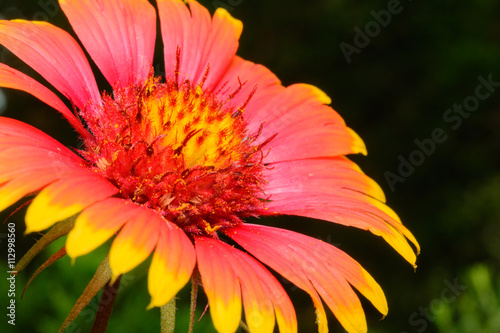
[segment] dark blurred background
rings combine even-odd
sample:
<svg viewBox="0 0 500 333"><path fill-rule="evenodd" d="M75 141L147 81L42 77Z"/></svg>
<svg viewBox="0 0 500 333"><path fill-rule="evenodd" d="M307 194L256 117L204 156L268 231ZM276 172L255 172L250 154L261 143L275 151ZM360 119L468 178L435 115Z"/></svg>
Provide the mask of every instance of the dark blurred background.
<svg viewBox="0 0 500 333"><path fill-rule="evenodd" d="M499 168L500 136L500 2L493 0L443 1L405 0L400 1L292 0L223 0L202 2L212 13L218 5L226 7L232 15L245 23L238 54L244 58L268 66L286 85L301 82L317 85L332 98L332 105L365 141L369 156L351 156L386 192L388 202L418 239L422 248L416 272L380 238L366 232L319 221L285 218L263 222L313 235L339 247L361 263L381 285L388 299L390 314L383 320L368 302L363 300L370 332L420 333L425 332L500 332L500 172ZM9 324L8 330L19 332L55 332L85 287L106 251L105 245L95 253L77 260L73 267L68 259L62 259L40 275L28 289L23 300L18 299L15 331ZM146 273L148 265L144 264L129 274L127 283L123 283L109 326L109 332L159 332L159 310L144 310L149 302ZM71 129L56 112L24 93L2 89L0 95L0 115L23 120L41 129L68 145L76 146L77 141ZM45 20L71 31L68 22L53 0L0 0L0 15L6 19L22 18ZM312 303L306 294L283 281L296 307L300 332L316 332ZM19 259L39 235L23 235L24 208L10 219L17 223L17 255ZM176 332L187 332L189 291L186 287L179 296ZM17 280L18 292L23 288L30 274L64 243L62 239L37 258ZM71 332L89 332L96 299L77 321ZM11 54L0 47L0 60L33 76L39 77ZM208 312L195 327L195 332L214 332ZM332 331L344 332L330 313L329 322ZM197 317L204 311L206 300L200 292ZM1 231L2 253L6 253L6 224ZM159 41L156 62L161 70L162 55ZM5 272L2 281L2 300L7 289ZM0 326L8 326L3 314ZM0 215L3 220L12 209ZM5 268L5 255L0 258Z"/></svg>

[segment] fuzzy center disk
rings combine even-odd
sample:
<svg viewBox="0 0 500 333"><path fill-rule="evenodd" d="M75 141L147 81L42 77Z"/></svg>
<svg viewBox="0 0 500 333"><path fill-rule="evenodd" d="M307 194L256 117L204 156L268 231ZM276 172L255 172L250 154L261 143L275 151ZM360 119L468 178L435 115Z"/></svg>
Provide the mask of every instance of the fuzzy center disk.
<svg viewBox="0 0 500 333"><path fill-rule="evenodd" d="M93 140L87 140L82 155L92 164L94 169L108 179L119 188L122 197L158 211L168 220L175 223L189 233L211 235L221 228L242 224L242 218L264 214L260 188L264 181L261 176L263 168L263 144L256 145L257 133L247 133L246 124L242 116L245 105L231 106L230 100L219 100L214 93L202 89L203 84L193 86L187 81L180 85L172 81L162 83L159 78L151 77L142 87L130 86L114 92L112 96L103 95L103 106L91 115L86 112L81 112L94 136Z"/></svg>

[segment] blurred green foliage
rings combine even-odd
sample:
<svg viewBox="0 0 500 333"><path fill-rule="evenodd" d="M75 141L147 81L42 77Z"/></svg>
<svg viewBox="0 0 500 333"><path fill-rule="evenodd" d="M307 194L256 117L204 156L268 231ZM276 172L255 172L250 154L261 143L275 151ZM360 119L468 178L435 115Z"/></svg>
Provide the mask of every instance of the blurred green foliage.
<svg viewBox="0 0 500 333"><path fill-rule="evenodd" d="M500 281L498 272L492 272L491 268L484 264L476 264L469 268L466 274L466 283L470 289L454 304L446 304L436 315L436 324L440 332L457 333L482 332L500 332Z"/></svg>
<svg viewBox="0 0 500 333"><path fill-rule="evenodd" d="M370 332L420 333L425 332L498 332L498 309L500 261L500 160L500 90L493 92L455 128L445 118L446 111L474 94L480 76L500 82L500 2L494 0L444 1L417 0L400 2L401 10L362 47L347 60L340 46L343 42L355 46L356 26L363 32L382 10L387 10L389 1L299 0L211 0L201 2L212 12L217 4L226 6L232 15L244 21L244 30L238 54L244 58L267 66L287 85L298 82L314 84L331 96L333 106L366 142L369 157L352 156L355 161L385 189L389 203L421 243L422 249L416 272L380 239L366 232L306 219L283 218L260 221L305 233L335 244L359 261L383 287L389 302L389 315L383 321L368 302L364 301ZM30 285L23 300L17 299L17 326L6 328L18 332L54 332L67 315L106 252L106 247L77 260L73 267L65 257L45 271ZM159 332L159 310L144 311L149 301L146 276L147 263L130 273L133 277L120 291L110 323L110 331ZM56 113L24 93L3 90L7 97L7 108L3 115L23 120L34 125L71 147L79 145L72 130ZM420 150L415 141L429 139L434 129L442 129L446 137L410 174L391 186L387 181L387 171L397 175L401 158L408 160L413 152ZM49 0L0 0L0 14L5 18L44 18ZM301 332L315 332L314 311L307 295L282 280L296 307ZM448 282L457 280L468 288L454 300L430 311L423 327L421 311L440 300ZM38 236L23 236L24 208L11 219L17 223L17 256L21 256ZM187 331L189 286L179 294L178 333ZM59 242L43 254L16 280L20 291L31 273L63 244ZM0 60L35 77L40 77L9 53L0 48ZM61 11L48 7L55 14L49 21L70 31L69 24ZM214 332L208 312L195 327L196 332ZM90 315L78 319L76 324L84 333L90 329ZM328 320L332 331L343 331L331 314ZM156 64L161 72L161 39L158 39ZM201 290L197 318L204 310L206 301ZM2 277L2 296L7 288ZM2 256L2 271L6 259Z"/></svg>

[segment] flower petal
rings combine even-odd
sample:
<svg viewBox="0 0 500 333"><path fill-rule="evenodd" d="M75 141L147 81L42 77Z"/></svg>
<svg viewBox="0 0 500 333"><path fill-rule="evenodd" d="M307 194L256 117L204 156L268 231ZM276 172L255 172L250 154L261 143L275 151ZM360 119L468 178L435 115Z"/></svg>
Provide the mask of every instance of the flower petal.
<svg viewBox="0 0 500 333"><path fill-rule="evenodd" d="M12 148L19 148L22 146L37 147L41 149L53 152L69 161L73 161L79 164L84 163L83 160L69 149L45 133L34 127L18 120L12 119L13 118L0 117L0 153L3 154L4 150ZM7 155L1 157L4 158L11 155Z"/></svg>
<svg viewBox="0 0 500 333"><path fill-rule="evenodd" d="M269 153L266 157L266 162L271 162L286 161L309 158L337 156L360 153L366 155L366 149L363 141L353 130L345 126L325 123L311 116L302 118L300 117L296 118L294 124L289 126L286 131L282 130L276 130L277 136L267 145L270 149ZM272 136L262 135L260 138L264 141Z"/></svg>
<svg viewBox="0 0 500 333"><path fill-rule="evenodd" d="M59 98L47 88L38 82L26 75L4 64L0 63L0 87L15 89L29 93L43 102L60 112L77 131L84 137L90 135L81 123Z"/></svg>
<svg viewBox="0 0 500 333"><path fill-rule="evenodd" d="M328 326L326 313L321 299L312 283L305 272L303 267L294 262L292 263L288 260L283 260L271 249L265 253L260 253L265 251L261 247L260 249L259 243L252 243L252 237L259 237L259 235L252 234L252 235L248 237L247 226L253 226L249 224L246 224L242 227L240 227L226 230L226 234L237 242L260 261L269 266L292 283L309 294L313 302L316 309L316 321L319 333L328 333Z"/></svg>
<svg viewBox="0 0 500 333"><path fill-rule="evenodd" d="M225 243L205 237L200 246L200 251L211 251L216 254L211 263L214 264L214 261L223 261L231 267L240 283L243 300L246 319L250 332L273 332L275 320L274 315L275 310L281 332L297 332L297 325L294 308L288 296L283 288L270 272L254 259L241 251L234 248Z"/></svg>
<svg viewBox="0 0 500 333"><path fill-rule="evenodd" d="M344 121L339 114L334 111L325 104L331 104L331 99L321 90L314 86L306 84L294 84L290 86L282 89L279 94L270 99L266 105L262 108L254 110L251 114L247 114L247 119L253 127L258 127L260 123L265 122L267 127L273 125L277 128L281 128L286 127L289 123L293 123L293 119L282 119L294 110L300 111L300 108L307 108L307 111L326 113L324 117L328 117L330 122L336 124L345 125ZM316 111L313 109L322 109ZM309 112L303 112L307 115Z"/></svg>
<svg viewBox="0 0 500 333"><path fill-rule="evenodd" d="M0 211L2 211L15 203L27 195L39 190L58 179L56 175L49 169L36 172L28 172L24 173L24 178L18 177L0 185Z"/></svg>
<svg viewBox="0 0 500 333"><path fill-rule="evenodd" d="M116 194L118 190L106 180L88 170L82 168L78 172L74 172L70 178L61 179L45 187L36 197L28 208L26 215L26 233L44 230L57 222L70 217L78 213L88 206L96 202Z"/></svg>
<svg viewBox="0 0 500 333"><path fill-rule="evenodd" d="M51 84L79 108L83 109L88 103L100 104L101 98L91 69L83 52L75 40L65 31L46 22L17 20L10 21L0 20L0 44L2 44L46 79Z"/></svg>
<svg viewBox="0 0 500 333"><path fill-rule="evenodd" d="M213 86L213 83L217 82L222 75L227 69L235 55L239 45L239 39L242 33L243 25L241 21L234 18L223 8L219 7L215 12L212 21L212 25L208 42L205 44L209 48L205 48L201 64L199 67L198 79L201 79L208 65L210 66L210 73L206 85L209 88Z"/></svg>
<svg viewBox="0 0 500 333"><path fill-rule="evenodd" d="M114 88L126 86L131 83L139 84L145 81L151 70L156 36L156 14L153 6L147 0L110 0L98 1L60 0L60 4L80 40L108 81Z"/></svg>
<svg viewBox="0 0 500 333"><path fill-rule="evenodd" d="M196 256L193 245L184 232L173 223L167 222L161 225L159 239L153 257L148 276L148 289L152 299L148 308L156 306L162 306L169 302L189 280L192 274L196 261Z"/></svg>
<svg viewBox="0 0 500 333"><path fill-rule="evenodd" d="M270 202L266 203L267 207L277 213L305 216L369 230L375 234L380 235L407 260L414 266L416 258L414 251L409 245L405 238L409 239L419 252L419 245L414 236L402 224L397 214L384 204L385 198L383 192L375 182L363 174L357 165L344 157L333 157L335 158L310 159L277 163L271 164L269 169L265 171L268 183L264 188L266 195L270 196Z"/></svg>
<svg viewBox="0 0 500 333"><path fill-rule="evenodd" d="M270 70L263 66L243 59L235 55L230 65L213 90L215 91L221 100L229 100L234 107L241 107L245 105L244 110L245 117L247 121L252 119L252 115L268 104L270 100L285 90L280 81ZM257 120L254 130L261 125Z"/></svg>
<svg viewBox="0 0 500 333"><path fill-rule="evenodd" d="M136 207L131 202L117 198L109 198L102 201L98 202L87 208L77 217L74 228L68 233L66 244L67 253L73 260L77 257L88 253L95 249L115 234L130 218L130 211Z"/></svg>
<svg viewBox="0 0 500 333"><path fill-rule="evenodd" d="M37 191L56 180L79 171L85 163L82 159L58 142L44 133L24 123L10 118L0 117L0 159L3 163L0 163L0 211L11 205L28 194Z"/></svg>
<svg viewBox="0 0 500 333"><path fill-rule="evenodd" d="M71 175L75 168L83 168L74 161L53 151L42 148L18 145L7 149L0 149L0 156L2 163L0 166L0 183L18 177L23 178L26 173L37 171L52 174L58 179Z"/></svg>
<svg viewBox="0 0 500 333"><path fill-rule="evenodd" d="M203 286L209 302L211 316L216 330L220 333L235 333L240 323L241 316L242 304L239 280L229 262L225 257L221 258L211 239L204 237L195 237L195 245L198 267L201 277Z"/></svg>
<svg viewBox="0 0 500 333"><path fill-rule="evenodd" d="M57 151L59 145L56 141L52 142L32 142L36 137L30 139L26 139L18 136L14 137L6 135L1 135L2 127L0 123L0 158L2 162L0 165L0 183L19 177L23 178L26 173L37 171L53 174L57 179L66 177L70 177L75 168L82 168L86 163L73 153L66 148ZM39 139L46 139L51 137L46 136Z"/></svg>
<svg viewBox="0 0 500 333"><path fill-rule="evenodd" d="M387 304L382 289L360 265L344 253L329 244L301 234L286 230L264 226L246 224L240 227L227 230L227 234L258 259L275 270L300 288L310 292L303 281L310 281L343 326L349 332L367 332L365 316L358 298L347 282L357 288L383 314L387 314Z"/></svg>
<svg viewBox="0 0 500 333"><path fill-rule="evenodd" d="M360 153L366 155L366 148L360 137L352 130L346 126L342 118L330 107L324 104L330 103L330 98L323 92L314 86L303 84L296 84L288 87L262 107L247 116L250 131L256 131L260 125L265 124L259 139L263 142L277 133L278 134L269 144L270 150L265 162L274 162L303 159L307 158L326 157Z"/></svg>
<svg viewBox="0 0 500 333"><path fill-rule="evenodd" d="M416 257L415 252L406 239L410 240L416 248L417 254L420 250L419 245L415 238L407 228L403 226L395 213L384 204L365 195L351 191L344 195L309 191L296 192L266 193L271 195L271 200L265 204L267 208L277 214L281 214L302 216L324 220L369 231L376 235L381 236L406 260L415 267Z"/></svg>
<svg viewBox="0 0 500 333"><path fill-rule="evenodd" d="M125 273L131 270L141 263L150 255L157 243L159 237L161 225L165 223L165 220L155 212L147 208L137 206L129 208L129 222L127 222L113 242L109 254L110 266L113 273L113 281L120 275Z"/></svg>
<svg viewBox="0 0 500 333"><path fill-rule="evenodd" d="M362 172L356 164L344 157L333 157L329 158L308 159L296 161L290 161L271 164L265 172L264 178L269 182L264 189L266 193L295 192L315 192L348 195L353 193L351 192L362 193L385 203L385 196L382 190L378 184Z"/></svg>
<svg viewBox="0 0 500 333"><path fill-rule="evenodd" d="M157 0L164 46L166 76L172 78L176 70L177 58L177 47L181 48L180 67L180 77L183 82L185 78L195 85L203 79L207 68L210 68L206 86L210 88L218 81L235 56L238 45L238 41L242 31L242 22L233 18L224 8L217 8L212 20L208 11L196 1L188 0L189 8L180 0Z"/></svg>

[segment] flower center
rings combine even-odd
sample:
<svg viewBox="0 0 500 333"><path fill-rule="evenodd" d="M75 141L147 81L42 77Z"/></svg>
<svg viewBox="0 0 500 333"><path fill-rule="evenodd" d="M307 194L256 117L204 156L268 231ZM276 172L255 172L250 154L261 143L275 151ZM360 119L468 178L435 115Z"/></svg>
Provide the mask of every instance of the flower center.
<svg viewBox="0 0 500 333"><path fill-rule="evenodd" d="M260 188L264 181L261 174L264 167L262 161L264 144L256 144L257 133L247 133L246 124L242 116L245 105L232 106L230 100L222 101L213 93L203 89L203 83L192 85L188 80L180 85L173 81L161 82L159 78L152 77L141 87L131 86L114 91L113 96L103 95L103 104L99 111L92 113L83 111L82 115L94 136L91 140L86 140L82 155L92 164L94 169L112 182L120 191L120 195L139 204L158 211L168 220L175 223L189 233L211 235L221 228L233 226L242 223L242 218L265 214Z"/></svg>

